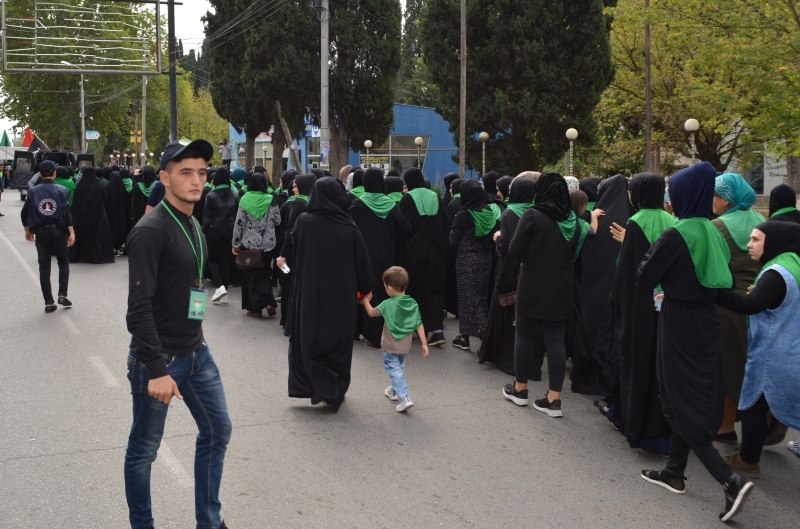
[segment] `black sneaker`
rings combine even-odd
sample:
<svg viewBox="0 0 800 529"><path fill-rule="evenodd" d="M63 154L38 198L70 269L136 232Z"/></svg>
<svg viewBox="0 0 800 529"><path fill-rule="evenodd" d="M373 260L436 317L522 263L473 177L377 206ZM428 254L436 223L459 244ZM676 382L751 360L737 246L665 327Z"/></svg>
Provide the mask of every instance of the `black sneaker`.
<svg viewBox="0 0 800 529"><path fill-rule="evenodd" d="M534 401L533 406L536 410L546 413L549 417L560 418L564 416L561 409L561 400L559 399L555 400L551 403L548 399L546 394L545 397Z"/></svg>
<svg viewBox="0 0 800 529"><path fill-rule="evenodd" d="M504 397L519 406L528 406L528 390L516 391L515 387L515 383L511 382L513 383L506 384L503 389L503 393Z"/></svg>
<svg viewBox="0 0 800 529"><path fill-rule="evenodd" d="M469 351L470 349L469 341L469 337L459 335L453 340L452 344L454 347Z"/></svg>
<svg viewBox="0 0 800 529"><path fill-rule="evenodd" d="M220 529L228 529L223 519L219 528Z"/></svg>
<svg viewBox="0 0 800 529"><path fill-rule="evenodd" d="M56 311L57 310L57 306L55 305L46 305L45 308L45 313L51 313Z"/></svg>
<svg viewBox="0 0 800 529"><path fill-rule="evenodd" d="M316 393L313 393L311 397L311 403L312 405L316 405L320 403L324 400L323 397Z"/></svg>
<svg viewBox="0 0 800 529"><path fill-rule="evenodd" d="M731 444L737 444L738 440L737 432L733 431L732 432L722 433L716 434L715 441L720 442Z"/></svg>
<svg viewBox="0 0 800 529"><path fill-rule="evenodd" d="M446 342L443 332L433 333L428 343L429 345L434 346L440 346L445 344Z"/></svg>
<svg viewBox="0 0 800 529"><path fill-rule="evenodd" d="M641 470L641 478L649 482L660 486L676 494L685 494L685 485L684 480L688 479L684 476L679 476L667 470L663 470L659 471L655 470Z"/></svg>
<svg viewBox="0 0 800 529"><path fill-rule="evenodd" d="M725 494L726 502L725 511L719 514L719 518L724 522L728 521L742 511L745 503L748 497L754 488L753 483L735 473L734 476L725 486Z"/></svg>
<svg viewBox="0 0 800 529"><path fill-rule="evenodd" d="M72 304L70 300L68 300L66 296L59 296L58 299L58 304L64 306L64 307L68 307L72 306Z"/></svg>

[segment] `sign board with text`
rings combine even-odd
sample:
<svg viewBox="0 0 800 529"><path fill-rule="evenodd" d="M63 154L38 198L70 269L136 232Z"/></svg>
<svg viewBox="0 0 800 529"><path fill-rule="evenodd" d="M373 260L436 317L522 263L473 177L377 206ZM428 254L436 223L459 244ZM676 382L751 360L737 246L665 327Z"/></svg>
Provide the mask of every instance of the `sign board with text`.
<svg viewBox="0 0 800 529"><path fill-rule="evenodd" d="M380 168L384 172L384 176L391 170L390 164L389 155L376 155L360 154L360 167L365 170L372 167Z"/></svg>

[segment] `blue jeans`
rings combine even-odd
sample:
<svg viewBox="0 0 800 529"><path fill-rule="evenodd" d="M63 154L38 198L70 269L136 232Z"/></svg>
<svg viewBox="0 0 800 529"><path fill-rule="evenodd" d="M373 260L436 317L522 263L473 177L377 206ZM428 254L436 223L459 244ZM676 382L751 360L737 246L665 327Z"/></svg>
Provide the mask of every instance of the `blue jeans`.
<svg viewBox="0 0 800 529"><path fill-rule="evenodd" d="M404 378L404 370L407 354L400 355L383 351L385 369L390 378L392 387L400 400L402 400L408 396L408 390L406 382Z"/></svg>
<svg viewBox="0 0 800 529"><path fill-rule="evenodd" d="M218 529L221 523L219 493L225 453L232 431L232 425L229 415L220 374L207 345L203 343L197 350L186 356L165 355L169 373L176 383L187 407L196 421L199 431L196 441L194 470L195 484L195 512L198 529ZM126 451L124 474L129 516L132 529L144 529L155 524L152 515L150 488L151 467L160 445L169 406L150 396L147 391L149 379L148 372L131 350L128 357L128 373L133 401L133 421Z"/></svg>

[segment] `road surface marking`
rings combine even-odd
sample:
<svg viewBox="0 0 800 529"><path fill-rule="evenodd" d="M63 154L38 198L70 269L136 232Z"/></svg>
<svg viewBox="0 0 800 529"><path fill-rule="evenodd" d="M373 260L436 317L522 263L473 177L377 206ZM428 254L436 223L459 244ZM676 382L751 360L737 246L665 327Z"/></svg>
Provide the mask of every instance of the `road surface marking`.
<svg viewBox="0 0 800 529"><path fill-rule="evenodd" d="M23 257L13 245L7 238L1 230L0 235L5 242L9 247L12 252L24 267L33 281L38 287L40 285L38 276L31 268L27 262Z"/></svg>
<svg viewBox="0 0 800 529"><path fill-rule="evenodd" d="M194 487L194 480L189 474L174 454L166 443L162 440L158 453L157 461L162 461L175 476L180 486L184 488L190 488Z"/></svg>
<svg viewBox="0 0 800 529"><path fill-rule="evenodd" d="M93 364L100 374L105 380L107 387L120 387L120 384L106 365L102 359L98 356L91 356L87 359Z"/></svg>

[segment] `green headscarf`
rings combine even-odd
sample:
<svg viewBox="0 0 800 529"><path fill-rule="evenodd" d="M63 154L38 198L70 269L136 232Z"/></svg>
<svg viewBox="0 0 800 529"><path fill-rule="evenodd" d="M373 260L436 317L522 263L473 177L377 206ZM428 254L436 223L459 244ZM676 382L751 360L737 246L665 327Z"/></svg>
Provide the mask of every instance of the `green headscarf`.
<svg viewBox="0 0 800 529"><path fill-rule="evenodd" d="M253 188L240 199L239 206L244 210L257 219L262 219L268 210L273 200L273 195L266 190L268 189L264 175L257 173L250 177L250 187Z"/></svg>
<svg viewBox="0 0 800 529"><path fill-rule="evenodd" d="M434 216L438 214L439 208L439 196L433 191L423 187L418 187L407 192L408 195L411 196L414 202L420 216Z"/></svg>
<svg viewBox="0 0 800 529"><path fill-rule="evenodd" d="M360 199L365 192L365 189L363 185L361 186L355 187L351 190L351 194Z"/></svg>
<svg viewBox="0 0 800 529"><path fill-rule="evenodd" d="M127 192L130 193L132 190L133 186L133 182L131 178L130 177L126 178L122 178L123 185L124 185Z"/></svg>
<svg viewBox="0 0 800 529"><path fill-rule="evenodd" d="M688 247L695 269L698 281L707 288L715 289L720 288L731 289L734 284L733 277L729 268L730 256L730 250L721 232L708 219L700 217L690 217L679 220L674 227L682 236Z"/></svg>
<svg viewBox="0 0 800 529"><path fill-rule="evenodd" d="M213 186L212 191L216 191L220 189L230 189L231 186L227 184L220 184L222 185Z"/></svg>
<svg viewBox="0 0 800 529"><path fill-rule="evenodd" d="M461 197L461 193L455 193L457 194L453 195L453 199L457 199L456 198L460 199Z"/></svg>
<svg viewBox="0 0 800 529"><path fill-rule="evenodd" d="M770 218L773 218L779 215L787 213L790 213L797 210L797 208L795 207L786 207L775 211L771 216L770 214Z"/></svg>
<svg viewBox="0 0 800 529"><path fill-rule="evenodd" d="M507 203L507 209L513 211L516 215L520 217L529 209L534 205L531 201L527 203Z"/></svg>
<svg viewBox="0 0 800 529"><path fill-rule="evenodd" d="M140 190L143 194L144 196L149 198L152 189L155 183L155 180L154 182L149 185L151 186L145 186L143 182L138 182L138 186Z"/></svg>
<svg viewBox="0 0 800 529"><path fill-rule="evenodd" d="M499 221L502 213L496 203L492 203L478 211L471 209L465 210L469 212L473 219L475 227L475 237L480 238L484 237L492 231Z"/></svg>
<svg viewBox="0 0 800 529"><path fill-rule="evenodd" d="M76 184L72 178L63 178L57 177L54 179L54 183L63 186L69 190L69 196L68 205L71 205L72 200L76 188Z"/></svg>
<svg viewBox="0 0 800 529"><path fill-rule="evenodd" d="M757 283L764 271L771 265L778 265L782 266L794 277L800 287L800 256L793 252L786 252L779 255L766 263L756 279L755 283Z"/></svg>
<svg viewBox="0 0 800 529"><path fill-rule="evenodd" d="M396 204L393 200L386 195L381 193L377 193L365 192L359 197L362 202L380 218L385 219L389 214Z"/></svg>
<svg viewBox="0 0 800 529"><path fill-rule="evenodd" d="M586 211L589 212L593 211L596 205L596 201L589 201L587 202Z"/></svg>
<svg viewBox="0 0 800 529"><path fill-rule="evenodd" d="M567 219L560 221L556 221L562 234L566 241L570 241L574 235L577 224L577 217L574 211L571 211L569 216Z"/></svg>
<svg viewBox="0 0 800 529"><path fill-rule="evenodd" d="M213 187L213 183L208 181L204 184L204 188L212 189Z"/></svg>
<svg viewBox="0 0 800 529"><path fill-rule="evenodd" d="M579 237L578 243L573 256L573 260L577 261L581 251L590 229L590 225L586 221L581 218L578 218L578 224L581 231Z"/></svg>
<svg viewBox="0 0 800 529"><path fill-rule="evenodd" d="M402 295L391 297L381 303L378 307L389 331L395 339L399 340L412 333L422 324L422 320L420 311L416 301L411 297L407 295Z"/></svg>
<svg viewBox="0 0 800 529"><path fill-rule="evenodd" d="M396 203L400 203L399 202L402 198L403 194L402 192L396 191L397 192L392 192L387 195L390 199Z"/></svg>
<svg viewBox="0 0 800 529"><path fill-rule="evenodd" d="M641 228L648 241L651 245L656 241L667 228L675 226L676 220L674 217L662 209L641 209L629 219L629 222L634 222Z"/></svg>
<svg viewBox="0 0 800 529"><path fill-rule="evenodd" d="M763 216L751 209L756 199L756 195L753 189L740 175L733 173L726 173L715 178L715 193L734 206L718 218L725 225L734 243L742 251L748 251L747 246L752 229L765 220Z"/></svg>

